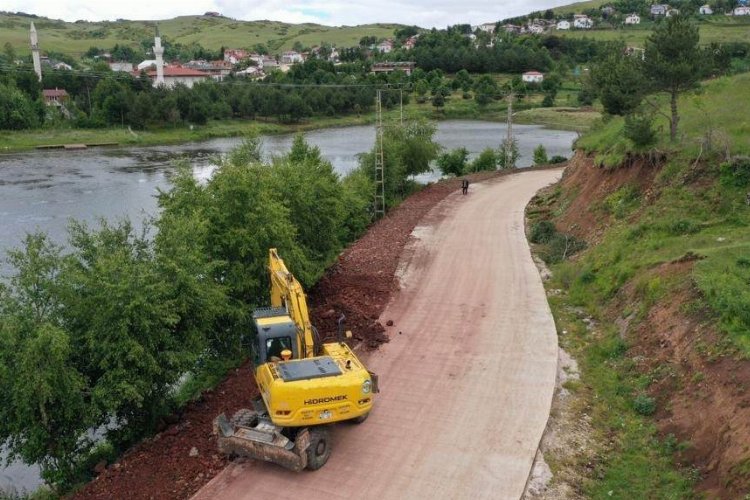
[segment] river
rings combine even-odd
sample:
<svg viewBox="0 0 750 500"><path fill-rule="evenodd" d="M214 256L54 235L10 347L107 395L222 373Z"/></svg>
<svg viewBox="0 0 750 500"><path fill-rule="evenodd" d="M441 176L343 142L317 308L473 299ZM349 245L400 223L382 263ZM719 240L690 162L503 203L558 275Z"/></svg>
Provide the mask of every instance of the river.
<svg viewBox="0 0 750 500"><path fill-rule="evenodd" d="M10 270L4 258L7 250L19 246L27 233L37 231L47 232L53 241L65 245L67 220L74 218L94 225L99 218L112 219L127 217L136 222L157 214L156 190L169 188L174 160L184 158L189 161L197 178L209 178L213 170L212 158L230 150L241 142L242 138L221 138L172 146L160 146L92 149L79 151L46 150L0 155L0 253L3 257L0 266L0 275L6 278ZM308 142L319 147L323 156L332 163L337 173L344 175L357 166L358 154L370 150L376 140L373 126L344 127L306 132L305 137ZM488 147L497 148L506 134L506 124L471 120L448 120L437 123L436 141L447 150L465 146L472 158ZM540 144L544 145L549 156L558 155L569 157L576 133L549 129L533 125L515 125L513 130L518 143L521 156L518 165L524 167L531 165L533 149ZM38 468L13 463L10 468L0 468L0 493L6 487L21 491L35 489L40 483ZM268 157L289 151L294 135L263 136L263 154ZM439 174L431 173L418 177L425 182L437 179Z"/></svg>

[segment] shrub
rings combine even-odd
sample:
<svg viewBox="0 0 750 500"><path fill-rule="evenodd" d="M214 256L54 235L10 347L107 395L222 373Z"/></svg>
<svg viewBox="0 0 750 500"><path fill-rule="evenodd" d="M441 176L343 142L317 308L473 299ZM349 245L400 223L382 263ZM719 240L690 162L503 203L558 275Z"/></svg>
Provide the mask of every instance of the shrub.
<svg viewBox="0 0 750 500"><path fill-rule="evenodd" d="M468 156L469 154L466 148L461 147L441 155L437 160L437 164L443 175L452 175L459 176L463 174L466 169Z"/></svg>
<svg viewBox="0 0 750 500"><path fill-rule="evenodd" d="M540 244L543 243L548 243L556 232L556 226L550 221L545 220L534 224L531 228L531 233L529 239L532 243Z"/></svg>
<svg viewBox="0 0 750 500"><path fill-rule="evenodd" d="M543 100L542 103L542 107L550 107L554 106L554 100L552 96L550 95L546 95Z"/></svg>
<svg viewBox="0 0 750 500"><path fill-rule="evenodd" d="M655 399L651 397L644 394L640 394L634 398L633 403L633 407L636 412L637 413L644 416L648 416L653 415L656 411L656 403Z"/></svg>
<svg viewBox="0 0 750 500"><path fill-rule="evenodd" d="M566 157L558 155L554 155L549 159L549 163L552 164L558 164L567 162L568 160Z"/></svg>
<svg viewBox="0 0 750 500"><path fill-rule="evenodd" d="M497 156L498 160L498 166L502 169L510 169L515 168L518 159L520 155L516 139L511 139L510 143L506 138L501 145L500 149Z"/></svg>
<svg viewBox="0 0 750 500"><path fill-rule="evenodd" d="M729 161L721 164L720 169L720 177L722 184L727 186L744 187L750 185L750 157L736 157Z"/></svg>
<svg viewBox="0 0 750 500"><path fill-rule="evenodd" d="M646 115L631 114L625 117L624 135L634 143L637 147L647 147L655 144L657 139L655 131L653 127L653 117Z"/></svg>
<svg viewBox="0 0 750 500"><path fill-rule="evenodd" d="M491 171L497 169L498 161L497 152L491 148L486 148L480 153L478 157L473 160L470 167L470 171Z"/></svg>
<svg viewBox="0 0 750 500"><path fill-rule="evenodd" d="M547 153L545 148L541 143L533 150L533 157L534 165L540 165L547 164L548 160Z"/></svg>
<svg viewBox="0 0 750 500"><path fill-rule="evenodd" d="M541 256L547 263L551 264L560 262L570 257L586 247L585 241L581 240L570 234L560 233L556 233L550 238L547 249Z"/></svg>

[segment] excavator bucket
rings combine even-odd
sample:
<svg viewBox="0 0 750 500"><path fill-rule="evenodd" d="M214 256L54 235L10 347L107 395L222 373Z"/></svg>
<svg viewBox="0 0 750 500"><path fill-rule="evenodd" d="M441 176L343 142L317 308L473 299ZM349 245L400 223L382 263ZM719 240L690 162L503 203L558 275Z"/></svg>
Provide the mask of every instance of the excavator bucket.
<svg viewBox="0 0 750 500"><path fill-rule="evenodd" d="M293 442L281 434L277 427L251 410L240 410L230 421L223 413L214 420L214 434L217 435L219 451L230 457L247 457L277 464L290 470L297 472L307 468L307 449L310 443L309 432L306 428L299 432Z"/></svg>

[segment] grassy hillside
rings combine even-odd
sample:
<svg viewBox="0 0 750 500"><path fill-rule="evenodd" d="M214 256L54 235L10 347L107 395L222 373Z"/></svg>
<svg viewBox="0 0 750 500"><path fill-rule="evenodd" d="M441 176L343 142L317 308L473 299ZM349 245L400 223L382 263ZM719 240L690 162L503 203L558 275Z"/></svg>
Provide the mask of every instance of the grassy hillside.
<svg viewBox="0 0 750 500"><path fill-rule="evenodd" d="M162 35L174 42L187 43L198 42L206 48L217 49L222 46L236 48L251 47L259 43L267 44L271 50L289 49L297 40L307 46L317 45L324 41L340 46L354 46L364 36L375 36L379 38L391 36L397 25L376 24L355 26L332 27L312 24L289 24L273 21L239 21L223 17L184 16L157 22ZM78 22L71 23L43 18L33 18L0 13L0 47L9 41L19 54L28 54L30 50L28 33L30 22L34 22L39 34L39 40L42 50L53 50L78 57L91 47L109 48L118 43L135 46L142 40L154 36L155 21Z"/></svg>
<svg viewBox="0 0 750 500"><path fill-rule="evenodd" d="M553 233L540 248L540 253L553 263L552 304L561 333L561 344L575 355L582 367L582 385L573 389L597 433L601 446L587 467L576 457L552 457L552 462L584 471L583 489L591 498L690 498L693 487L710 498L742 498L750 489L750 409L746 399L750 378L750 207L745 201L750 185L750 74L707 81L699 92L680 99L682 119L678 144L668 143L666 121L659 123L661 142L645 151L635 148L623 135L623 120L617 117L592 128L576 145L582 150L561 184L542 195L530 212L532 238L541 239L543 223L554 223ZM566 251L580 247L583 239L588 247L570 260Z"/></svg>

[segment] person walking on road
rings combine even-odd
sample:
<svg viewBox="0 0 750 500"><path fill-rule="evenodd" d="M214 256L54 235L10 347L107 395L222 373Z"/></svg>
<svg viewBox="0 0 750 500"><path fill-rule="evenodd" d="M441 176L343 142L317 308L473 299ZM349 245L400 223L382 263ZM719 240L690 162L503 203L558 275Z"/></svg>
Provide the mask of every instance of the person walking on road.
<svg viewBox="0 0 750 500"><path fill-rule="evenodd" d="M465 195L468 193L469 182L468 179L463 179L462 182L462 194Z"/></svg>

